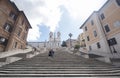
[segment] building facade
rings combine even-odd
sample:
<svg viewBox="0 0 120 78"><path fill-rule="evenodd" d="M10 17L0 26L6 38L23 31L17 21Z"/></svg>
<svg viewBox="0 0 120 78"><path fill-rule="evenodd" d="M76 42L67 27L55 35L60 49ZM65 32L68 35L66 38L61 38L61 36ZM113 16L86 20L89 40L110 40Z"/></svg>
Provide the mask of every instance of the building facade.
<svg viewBox="0 0 120 78"><path fill-rule="evenodd" d="M5 51L15 49L25 49L26 47L26 40L28 33L29 28L31 28L31 26L23 11L21 11L17 8L15 4L9 0L0 0L0 51Z"/></svg>
<svg viewBox="0 0 120 78"><path fill-rule="evenodd" d="M39 47L43 48L47 46L46 45L45 42L28 42L28 45L36 48L41 48Z"/></svg>
<svg viewBox="0 0 120 78"><path fill-rule="evenodd" d="M84 33L82 33L78 36L78 40L80 47L85 47L86 46L85 41Z"/></svg>
<svg viewBox="0 0 120 78"><path fill-rule="evenodd" d="M28 45L33 46L31 47L41 48L54 49L60 48L61 46L61 33L59 32L58 31L56 36L55 34L57 33L50 32L49 35L49 40L44 42L28 42Z"/></svg>
<svg viewBox="0 0 120 78"><path fill-rule="evenodd" d="M116 58L118 57L119 59L120 49L120 0L109 0L98 10L100 11L94 11L84 23L80 28L84 30L83 31L85 36L86 47L88 51L88 55L89 53L112 58ZM113 56L113 55L118 55L114 57Z"/></svg>
<svg viewBox="0 0 120 78"><path fill-rule="evenodd" d="M49 48L59 48L61 45L61 33L59 32L58 31L56 36L56 33L50 32L49 35L49 39L48 43L47 43Z"/></svg>
<svg viewBox="0 0 120 78"><path fill-rule="evenodd" d="M67 47L70 48L74 48L76 46L74 45L79 45L79 43L77 39L67 39L66 42Z"/></svg>

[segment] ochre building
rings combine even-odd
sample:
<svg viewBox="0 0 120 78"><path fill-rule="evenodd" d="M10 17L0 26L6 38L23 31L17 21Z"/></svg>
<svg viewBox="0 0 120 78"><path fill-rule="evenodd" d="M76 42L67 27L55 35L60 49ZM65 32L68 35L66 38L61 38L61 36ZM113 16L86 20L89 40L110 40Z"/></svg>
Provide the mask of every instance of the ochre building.
<svg viewBox="0 0 120 78"><path fill-rule="evenodd" d="M25 49L26 47L26 41L27 43L26 39L28 34L28 30L32 27L31 26L23 11L21 11L17 8L15 4L9 0L0 0L0 51L6 51L16 49Z"/></svg>
<svg viewBox="0 0 120 78"><path fill-rule="evenodd" d="M108 0L98 11L94 11L84 23L80 28L83 29L84 34L85 38L86 47L88 51L88 54L95 54L100 56L107 57L111 59L112 58L120 58L120 0Z"/></svg>

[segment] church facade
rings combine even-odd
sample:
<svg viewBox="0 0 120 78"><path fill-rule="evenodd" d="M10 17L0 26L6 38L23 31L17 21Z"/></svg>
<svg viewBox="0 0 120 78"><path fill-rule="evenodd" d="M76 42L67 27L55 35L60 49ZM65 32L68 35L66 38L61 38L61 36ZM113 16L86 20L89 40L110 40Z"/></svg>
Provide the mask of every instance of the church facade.
<svg viewBox="0 0 120 78"><path fill-rule="evenodd" d="M33 46L31 47L41 48L54 49L60 48L61 46L61 33L59 32L55 33L51 32L50 31L48 41L42 42L28 42L28 45Z"/></svg>
<svg viewBox="0 0 120 78"><path fill-rule="evenodd" d="M47 47L50 48L59 48L61 45L61 33L59 32L55 33L51 32L49 34L49 41L46 43L48 44Z"/></svg>

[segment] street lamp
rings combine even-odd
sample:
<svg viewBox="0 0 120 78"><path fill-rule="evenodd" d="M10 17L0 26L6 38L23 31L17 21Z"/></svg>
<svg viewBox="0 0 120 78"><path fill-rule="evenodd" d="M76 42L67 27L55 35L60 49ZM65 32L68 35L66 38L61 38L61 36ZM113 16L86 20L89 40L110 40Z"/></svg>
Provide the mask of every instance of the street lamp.
<svg viewBox="0 0 120 78"><path fill-rule="evenodd" d="M70 49L71 47L71 39L72 35L73 34L69 33L70 41Z"/></svg>

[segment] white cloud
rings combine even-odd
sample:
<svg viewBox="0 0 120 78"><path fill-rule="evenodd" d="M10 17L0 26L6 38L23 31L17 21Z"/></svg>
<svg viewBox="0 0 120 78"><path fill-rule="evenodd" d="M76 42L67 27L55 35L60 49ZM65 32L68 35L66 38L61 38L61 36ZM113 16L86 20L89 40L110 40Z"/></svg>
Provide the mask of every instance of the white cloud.
<svg viewBox="0 0 120 78"><path fill-rule="evenodd" d="M62 12L60 11L60 7L61 5L65 7L68 11L71 17L72 18L78 21L78 19L83 18L81 19L88 17L91 12L93 12L93 10L97 9L99 5L100 5L106 1L107 0L89 0L91 1L87 0L21 0L23 1L15 0L11 0L14 1L21 10L25 10L24 11L31 24L33 28L33 29L30 30L28 38L28 41L32 41L37 40L40 36L41 32L39 32L39 27L36 25L41 24L43 24L49 27L50 29L50 31L55 31L55 29L59 26L59 22L61 19Z"/></svg>
<svg viewBox="0 0 120 78"><path fill-rule="evenodd" d="M103 4L103 3L107 1L108 0L64 0L64 2L63 3L66 8L69 12L72 18L74 18L76 20L80 18L85 18L89 16L94 10L98 10Z"/></svg>
<svg viewBox="0 0 120 78"><path fill-rule="evenodd" d="M43 7L39 7L36 10L38 10L38 11L41 14L41 17L39 18L40 19L42 20L41 23L44 23L46 26L50 27L50 31L55 31L55 28L57 27L60 20L60 17L61 17L61 12L60 12L60 8L58 8L58 6L52 6L52 5L48 5ZM52 7L54 7L53 9ZM46 3L47 3L47 0ZM38 10L39 9L39 10Z"/></svg>
<svg viewBox="0 0 120 78"><path fill-rule="evenodd" d="M29 21L31 24L33 28L33 30L32 28L29 32L28 39L28 41L32 41L37 40L40 36L41 33L39 31L39 26L38 28L37 24L43 24L49 27L50 29L50 31L55 31L56 27L57 27L60 20L61 14L59 6L59 1L55 0L24 0L20 2L19 0L11 0L15 2L20 9L24 10L25 13L29 20Z"/></svg>

